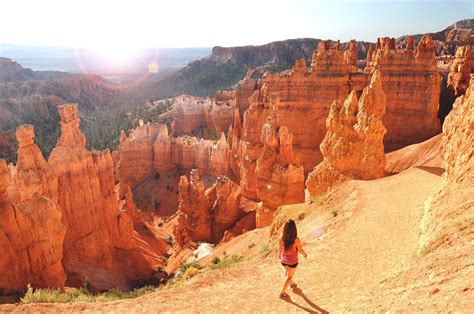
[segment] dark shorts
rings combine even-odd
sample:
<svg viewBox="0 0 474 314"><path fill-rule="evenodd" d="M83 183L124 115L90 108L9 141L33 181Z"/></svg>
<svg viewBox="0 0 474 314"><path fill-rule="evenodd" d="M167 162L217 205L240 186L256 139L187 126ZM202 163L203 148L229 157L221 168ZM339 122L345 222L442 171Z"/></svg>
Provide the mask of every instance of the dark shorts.
<svg viewBox="0 0 474 314"><path fill-rule="evenodd" d="M285 267L286 266L292 268L296 268L298 264L298 263L290 265L288 264L281 263L281 265Z"/></svg>

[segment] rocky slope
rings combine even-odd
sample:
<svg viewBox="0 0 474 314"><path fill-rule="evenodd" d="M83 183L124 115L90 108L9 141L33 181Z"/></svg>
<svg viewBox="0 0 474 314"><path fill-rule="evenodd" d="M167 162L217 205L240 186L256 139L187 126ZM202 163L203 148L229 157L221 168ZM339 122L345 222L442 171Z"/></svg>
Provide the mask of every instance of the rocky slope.
<svg viewBox="0 0 474 314"><path fill-rule="evenodd" d="M33 71L28 68L24 68L16 62L12 61L11 59L7 58L0 57L0 83L10 82L14 81L37 80L43 79L63 77L70 76L70 74L64 72L54 71Z"/></svg>

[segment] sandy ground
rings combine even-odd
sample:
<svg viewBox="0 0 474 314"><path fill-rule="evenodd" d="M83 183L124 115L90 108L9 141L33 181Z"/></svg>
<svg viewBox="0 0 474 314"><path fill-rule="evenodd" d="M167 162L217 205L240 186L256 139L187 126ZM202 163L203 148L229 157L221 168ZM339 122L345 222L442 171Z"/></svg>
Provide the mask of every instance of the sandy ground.
<svg viewBox="0 0 474 314"><path fill-rule="evenodd" d="M439 168L411 168L403 173L373 181L353 181L348 183L337 196L343 204L333 221L324 227L325 234L319 238L313 233L328 216L314 211L298 224L308 257L301 257L295 279L299 288L289 292L289 299L279 299L278 295L284 279L284 271L278 262L276 253L272 252L265 258L259 257L250 261L240 263L230 269L205 272L189 280L183 286L148 294L140 298L106 303L11 305L0 306L0 311L45 312L75 312L79 311L94 312L218 312L337 312L360 311L360 306L380 310L391 310L383 302L372 297L382 292L384 280L398 274L416 262L420 229L419 224L423 211L422 206L431 193L440 187L442 181ZM252 241L269 237L255 232L256 236L246 236ZM318 210L308 205L308 212Z"/></svg>

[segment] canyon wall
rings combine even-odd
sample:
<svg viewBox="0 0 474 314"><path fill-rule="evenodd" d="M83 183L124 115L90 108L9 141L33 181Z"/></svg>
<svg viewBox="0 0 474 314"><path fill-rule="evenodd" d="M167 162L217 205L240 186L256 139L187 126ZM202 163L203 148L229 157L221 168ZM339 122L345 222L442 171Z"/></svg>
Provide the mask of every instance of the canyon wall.
<svg viewBox="0 0 474 314"><path fill-rule="evenodd" d="M254 213L245 211L242 196L242 191L241 187L226 176L219 176L214 184L210 188L206 189L196 169L191 170L189 179L185 176L180 176L179 193L178 225L175 231L175 235L178 239L189 239L194 242L201 241L213 243L217 243L223 239L228 240L244 232L255 228L255 218ZM186 244L181 240L179 242L182 247Z"/></svg>
<svg viewBox="0 0 474 314"><path fill-rule="evenodd" d="M172 135L177 136L185 134L190 135L194 135L208 138L220 133L226 131L233 121L233 115L235 107L234 93L226 94L219 91L213 99L184 95L179 96L172 99L172 109L160 116L163 119L172 119Z"/></svg>
<svg viewBox="0 0 474 314"><path fill-rule="evenodd" d="M279 205L300 203L304 202L304 169L299 163L299 159L293 151L293 136L288 130L286 126L278 126L276 111L279 106L275 106L275 110L267 117L267 123L262 127L261 140L264 146L262 154L258 157L255 170L257 185L257 196L262 201L264 206L268 207L275 211Z"/></svg>
<svg viewBox="0 0 474 314"><path fill-rule="evenodd" d="M425 140L439 133L440 127L437 117L440 89L440 77L437 71L434 50L434 45L430 36L425 34L420 40L418 46L414 49L414 40L409 40L406 49L395 49L393 38L382 38L378 40L375 49L369 50L365 72L369 74L378 68L382 75L382 86L387 98L387 106L383 121L387 129L387 133L384 139L385 149L390 151Z"/></svg>
<svg viewBox="0 0 474 314"><path fill-rule="evenodd" d="M382 86L381 72L377 69L373 74L370 84L364 90L359 100L353 90L344 102L336 101L332 104L326 123L327 133L320 147L324 159L309 175L306 184L309 192L312 196L320 194L338 182L349 179L356 179L369 180L384 177L385 159L383 140L386 130L382 122L382 118L385 112L386 104L386 98Z"/></svg>
<svg viewBox="0 0 474 314"><path fill-rule="evenodd" d="M383 121L387 128L387 134L384 139L385 149L390 150L427 139L439 132L439 122L437 117L439 90L439 75L436 71L435 56L430 36L424 36L415 49L412 39L405 49L395 49L394 40L387 38L379 39L377 46L371 48L368 53L366 70L362 72L356 68L355 42L349 43L347 50L342 51L338 42L334 45L329 41L321 41L313 55L309 70L304 60L298 60L292 69L278 74L267 74L261 79L260 88L250 97L250 106L244 115L241 140L240 177L245 196L258 200L255 170L257 160L264 148L260 138L260 132L274 106L276 109L277 120L293 134L293 146L307 174L323 159L319 147L326 133L325 121L333 101L343 101L352 90L359 96L375 70L379 68L382 78L382 88L387 90L386 112ZM280 95L278 104L272 104L272 97L276 94Z"/></svg>
<svg viewBox="0 0 474 314"><path fill-rule="evenodd" d="M474 156L473 152L474 144L474 76L471 75L469 86L465 94L457 98L450 113L446 118L443 128L443 134L441 140L441 156L446 170L443 175L444 181L443 187L431 197L425 205L425 212L422 222L421 251L425 253L433 251L440 247L450 247L455 245L466 245L472 248L468 241L473 241L474 219L474 201L472 197L474 193Z"/></svg>

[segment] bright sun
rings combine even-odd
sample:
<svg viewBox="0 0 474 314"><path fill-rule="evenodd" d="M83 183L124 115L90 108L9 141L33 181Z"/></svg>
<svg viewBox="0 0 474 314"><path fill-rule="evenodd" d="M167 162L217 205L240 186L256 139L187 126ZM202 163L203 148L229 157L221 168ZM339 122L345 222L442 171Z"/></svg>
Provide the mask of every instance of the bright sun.
<svg viewBox="0 0 474 314"><path fill-rule="evenodd" d="M128 45L98 45L93 48L94 52L95 52L105 61L109 63L121 63L126 61L134 57L138 52L136 48L132 46Z"/></svg>

